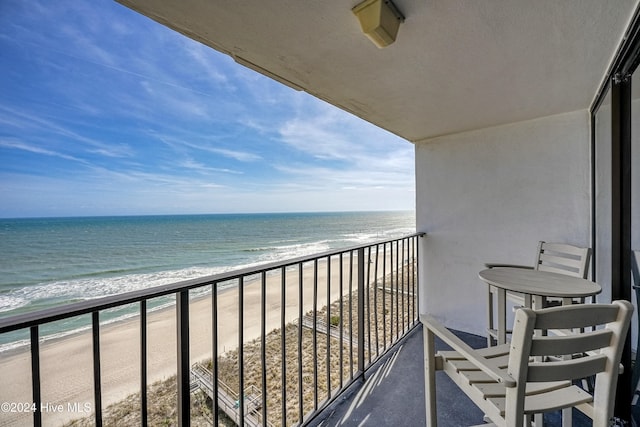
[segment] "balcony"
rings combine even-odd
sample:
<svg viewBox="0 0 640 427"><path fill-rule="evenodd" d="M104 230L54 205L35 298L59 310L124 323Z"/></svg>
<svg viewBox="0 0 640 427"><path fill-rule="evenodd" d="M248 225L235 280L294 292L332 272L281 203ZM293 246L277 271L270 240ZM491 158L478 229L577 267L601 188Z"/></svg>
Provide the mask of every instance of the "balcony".
<svg viewBox="0 0 640 427"><path fill-rule="evenodd" d="M115 425L119 423L147 425L162 423L185 425L211 424L260 426L305 425L320 422L327 414L325 410L362 384L375 367L379 366L407 335L415 337L418 324L418 270L420 233L401 238L257 267L10 317L0 320L0 334L22 332L29 335L29 349L6 356L0 364L3 383L0 401L14 402L17 411L3 414L3 422L36 425ZM81 321L87 319L87 331L64 339L46 339L44 330L53 322ZM110 322L114 310L134 311L128 320ZM84 340L84 346L68 344Z"/></svg>
<svg viewBox="0 0 640 427"><path fill-rule="evenodd" d="M27 328L31 342L29 350L21 355L29 359L29 369L18 374L22 384L5 384L1 401L30 402L18 412L3 415L3 422L38 425L155 425L162 423L185 425L310 426L425 425L425 414L422 334L417 307L419 247L420 233L406 237L219 275L4 319L0 321L0 334ZM86 387L73 389L60 382L82 370L79 366L71 371L45 369L43 360L66 345L66 339L42 341L40 331L47 323L90 315L91 331L84 337L91 341L91 355L85 355L85 372L90 372ZM110 309L138 305L136 349L127 349L138 357L137 377L112 363L109 348L113 333L123 329L100 320ZM443 425L481 425L483 414L443 375L438 374L438 414ZM175 361L174 374L164 375L160 381L154 371L157 347L150 344L160 317L166 321L169 313L177 340L166 346L166 357ZM202 355L202 320L200 304L207 301L210 322L208 348ZM172 294L175 299L174 308L155 311L150 309L155 300ZM456 333L471 346L485 346L487 338L462 332ZM112 387L114 377L135 390L114 395ZM545 425L561 425L560 413L545 414ZM573 419L576 426L591 425L577 410ZM227 317L230 312L241 313L229 322ZM79 355L68 353L72 366ZM229 334L236 345L229 346Z"/></svg>

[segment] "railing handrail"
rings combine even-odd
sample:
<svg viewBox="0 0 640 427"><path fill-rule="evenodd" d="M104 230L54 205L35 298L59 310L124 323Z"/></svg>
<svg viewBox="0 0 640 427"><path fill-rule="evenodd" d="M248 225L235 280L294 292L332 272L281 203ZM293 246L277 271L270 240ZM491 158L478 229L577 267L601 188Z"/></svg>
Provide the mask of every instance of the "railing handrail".
<svg viewBox="0 0 640 427"><path fill-rule="evenodd" d="M208 276L176 282L170 284L103 297L97 299L68 304L0 319L0 334L68 318L138 302L196 288L254 275L319 259L354 251L363 247L371 247L414 237L423 237L426 233L418 232L396 238L372 242L365 245L359 245L342 248L336 250L253 266Z"/></svg>

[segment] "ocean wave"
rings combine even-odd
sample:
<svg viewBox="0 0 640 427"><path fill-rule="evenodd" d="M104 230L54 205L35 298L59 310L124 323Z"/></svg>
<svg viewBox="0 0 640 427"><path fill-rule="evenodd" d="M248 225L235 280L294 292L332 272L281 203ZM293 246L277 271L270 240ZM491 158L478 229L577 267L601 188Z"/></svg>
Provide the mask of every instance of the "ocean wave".
<svg viewBox="0 0 640 427"><path fill-rule="evenodd" d="M48 332L40 331L39 343L42 343L71 336L91 330L92 325L86 324L79 326L78 325L56 332ZM103 313L112 313L117 315L101 319L100 324L102 326L116 323L139 317L139 311L124 310L121 308L114 308L103 311ZM30 339L17 339L4 343L0 343L0 354L8 351L21 349L30 346ZM147 309L147 313L151 313L157 311L173 306L175 302L166 300ZM198 297L193 295L192 298Z"/></svg>
<svg viewBox="0 0 640 427"><path fill-rule="evenodd" d="M14 310L24 305L25 301L12 295L0 295L0 313Z"/></svg>
<svg viewBox="0 0 640 427"><path fill-rule="evenodd" d="M388 240L402 237L415 232L415 229L406 227L397 228L374 232L370 232L350 233L343 235L344 239L357 245L364 245L377 242L377 241Z"/></svg>
<svg viewBox="0 0 640 427"><path fill-rule="evenodd" d="M251 248L241 250L244 252L262 252L269 251L274 249L274 247L259 247L257 248Z"/></svg>
<svg viewBox="0 0 640 427"><path fill-rule="evenodd" d="M192 267L183 269L146 273L129 274L113 277L87 277L79 279L59 281L28 286L12 289L0 295L0 311L3 315L12 314L18 311L23 312L29 309L40 309L54 304L67 303L86 300L91 300L124 293L178 282L223 273L229 271L232 267Z"/></svg>
<svg viewBox="0 0 640 427"><path fill-rule="evenodd" d="M276 246L272 248L259 258L259 261L266 262L273 262L296 258L311 255L328 251L331 247L331 240L321 240L317 241Z"/></svg>

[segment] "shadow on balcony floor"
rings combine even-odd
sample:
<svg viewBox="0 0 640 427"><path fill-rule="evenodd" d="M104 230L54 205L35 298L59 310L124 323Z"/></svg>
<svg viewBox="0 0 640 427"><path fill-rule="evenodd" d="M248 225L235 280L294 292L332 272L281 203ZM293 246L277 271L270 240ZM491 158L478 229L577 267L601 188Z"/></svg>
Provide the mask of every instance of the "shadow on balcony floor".
<svg viewBox="0 0 640 427"><path fill-rule="evenodd" d="M340 398L322 413L311 425L316 426L425 426L425 420L422 326L418 326L369 372L367 379L364 383L359 383L344 397ZM483 414L453 383L444 373L437 373L437 398L439 426L454 427L482 424ZM456 331L456 334L474 348L486 346L486 338ZM560 412L545 414L545 426L561 426ZM591 420L574 410L574 427L591 426ZM446 345L436 340L437 349L446 349Z"/></svg>

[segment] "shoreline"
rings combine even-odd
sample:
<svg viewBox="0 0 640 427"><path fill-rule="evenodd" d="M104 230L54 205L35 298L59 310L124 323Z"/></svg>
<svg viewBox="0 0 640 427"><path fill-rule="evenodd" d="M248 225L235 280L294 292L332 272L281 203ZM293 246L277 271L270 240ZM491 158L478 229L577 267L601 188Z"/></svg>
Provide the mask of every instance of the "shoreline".
<svg viewBox="0 0 640 427"><path fill-rule="evenodd" d="M50 344L69 339L79 335L92 333L92 327L89 321L86 326L66 331L58 332L47 335L40 335L40 348L44 345ZM2 350L0 344L0 363L2 358L30 352L30 341L29 338L20 340L20 344ZM100 323L101 329L115 325L122 325L140 318L139 310L136 312L123 315ZM147 308L147 317L155 313L167 310L175 310L175 302L170 302L151 308ZM190 303L202 299L211 298L211 291L207 291L204 295L194 296L190 297ZM237 289L237 285L233 286L228 286L218 290L218 296L225 292ZM24 331L28 336L28 329ZM8 342L6 345L13 344ZM168 298L166 296L161 298Z"/></svg>
<svg viewBox="0 0 640 427"><path fill-rule="evenodd" d="M61 425L74 419L90 415L93 411L93 371L91 330L42 342L40 350L42 404L62 405L65 409L90 408L89 412L43 412L43 424ZM102 403L103 409L140 390L140 315L104 325L100 328ZM177 374L175 305L147 313L147 383L151 384ZM30 353L28 347L12 354L0 353L0 376L2 383L0 390L0 402L31 402L31 378ZM212 357L211 305L212 298L210 294L190 300L190 364ZM338 280L339 272L339 257L331 260L331 293L327 296L327 276L326 259L318 262L317 287L314 291L314 270L312 264L305 264L303 270L303 314L313 309L313 293L318 294L317 310L339 298ZM237 349L239 343L238 334L238 285L218 291L218 355ZM247 343L261 335L261 284L260 275L244 284L244 315L243 342ZM266 275L266 333L281 327L281 273ZM286 272L285 325L299 317L298 296L299 292L298 269ZM30 413L0 413L0 425L21 425L33 419ZM343 275L345 279L343 294L348 294L348 265L356 259L344 258Z"/></svg>

